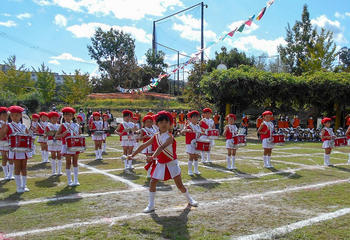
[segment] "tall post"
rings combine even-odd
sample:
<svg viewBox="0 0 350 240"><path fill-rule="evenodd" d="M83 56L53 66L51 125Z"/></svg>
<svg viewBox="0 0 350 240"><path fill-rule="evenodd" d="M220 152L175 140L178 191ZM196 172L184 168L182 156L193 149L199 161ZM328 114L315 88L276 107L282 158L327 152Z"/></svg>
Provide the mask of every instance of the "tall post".
<svg viewBox="0 0 350 240"><path fill-rule="evenodd" d="M204 47L204 4L205 3L201 2L201 49L205 48ZM202 51L201 54L201 63L203 63L204 59L204 51Z"/></svg>
<svg viewBox="0 0 350 240"><path fill-rule="evenodd" d="M153 31L152 44L153 54L157 53L156 52L156 35L155 30L156 32L155 27L155 23L157 22L153 21Z"/></svg>
<svg viewBox="0 0 350 240"><path fill-rule="evenodd" d="M180 90L180 85L179 87L180 83L179 79L180 75L179 77L180 73L180 68L179 70L180 63L179 56L180 58L180 53L178 50L177 65L178 70L177 73L177 77L178 91L179 94Z"/></svg>

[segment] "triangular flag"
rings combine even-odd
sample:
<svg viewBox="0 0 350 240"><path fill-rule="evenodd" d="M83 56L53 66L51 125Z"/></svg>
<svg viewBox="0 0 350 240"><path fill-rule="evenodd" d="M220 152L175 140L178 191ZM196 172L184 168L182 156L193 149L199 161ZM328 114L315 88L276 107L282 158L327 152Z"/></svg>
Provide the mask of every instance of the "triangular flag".
<svg viewBox="0 0 350 240"><path fill-rule="evenodd" d="M238 30L236 31L241 32L244 30L245 24L242 24L238 29Z"/></svg>
<svg viewBox="0 0 350 240"><path fill-rule="evenodd" d="M251 26L252 23L254 18L255 18L255 15L254 15L250 18L248 18L250 19L245 22L246 25Z"/></svg>
<svg viewBox="0 0 350 240"><path fill-rule="evenodd" d="M268 8L273 4L275 0L269 0L267 3L267 8Z"/></svg>
<svg viewBox="0 0 350 240"><path fill-rule="evenodd" d="M235 29L227 34L228 35L231 37L233 37L233 36L237 29L237 26Z"/></svg>
<svg viewBox="0 0 350 240"><path fill-rule="evenodd" d="M258 20L262 20L261 19L263 16L266 10L266 7L264 7L258 15L256 19Z"/></svg>

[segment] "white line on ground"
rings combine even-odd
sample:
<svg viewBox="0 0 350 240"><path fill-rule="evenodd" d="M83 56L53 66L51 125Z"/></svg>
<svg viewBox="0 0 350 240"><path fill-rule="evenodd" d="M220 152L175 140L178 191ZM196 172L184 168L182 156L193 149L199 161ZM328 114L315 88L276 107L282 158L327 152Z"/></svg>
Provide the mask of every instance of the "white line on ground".
<svg viewBox="0 0 350 240"><path fill-rule="evenodd" d="M234 237L231 239L240 240L248 240L269 239L273 239L276 237L284 235L293 231L304 227L313 225L313 224L340 217L346 215L350 213L350 208L345 208L329 213L325 213L318 216L286 225L273 229L266 231L261 233L243 236L238 237Z"/></svg>
<svg viewBox="0 0 350 240"><path fill-rule="evenodd" d="M262 193L245 195L236 197L231 199L226 199L217 201L201 202L199 207L207 208L216 205L221 205L232 202L250 199L259 199L277 194L281 194L286 193L298 191L310 189L315 189L336 184L344 183L349 181L349 179L341 179L343 180L338 180L309 185L286 188L281 190L270 191ZM97 220L93 220L82 222L77 222L69 224L39 229L35 229L26 231L10 233L5 235L6 238L24 236L24 235L37 234L59 230L99 224L112 224L115 222L122 220L126 220L137 217L142 216L146 216L146 214L140 213L136 213L134 214L126 215L109 218L100 218ZM168 208L158 212L170 212L179 210L184 209L179 207L177 208Z"/></svg>
<svg viewBox="0 0 350 240"><path fill-rule="evenodd" d="M111 178L114 180L122 182L133 188L137 188L141 186L141 185L136 184L131 181L121 177L108 173L104 171L90 166L82 163L78 163L79 165L92 171L96 173L102 174Z"/></svg>

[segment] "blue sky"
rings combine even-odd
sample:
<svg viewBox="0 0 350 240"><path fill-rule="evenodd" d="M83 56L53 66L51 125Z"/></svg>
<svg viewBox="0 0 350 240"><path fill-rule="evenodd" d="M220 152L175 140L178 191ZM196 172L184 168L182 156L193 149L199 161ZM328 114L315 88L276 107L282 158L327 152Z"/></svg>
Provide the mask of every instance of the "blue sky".
<svg viewBox="0 0 350 240"><path fill-rule="evenodd" d="M37 67L43 62L49 66L54 72L65 72L70 73L77 69L93 74L98 74L96 65L89 57L86 45L90 44L90 38L97 26L107 29L112 26L130 33L136 40L136 53L139 64L144 63L144 53L151 47L152 31L152 21L198 3L194 0L1 0L0 11L0 58L1 62L11 55L16 55L18 64L24 64L28 67ZM213 57L215 51L222 46L229 48L235 47L249 55L257 56L262 54L273 55L277 53L276 46L284 43L285 28L289 22L293 26L295 21L300 19L303 5L308 4L311 19L314 26L321 27L332 30L338 47L350 46L350 5L348 0L275 0L274 4L268 9L261 21L255 21L251 27L246 27L245 32L235 34L233 38L227 38L206 51L206 57ZM213 41L231 30L252 15L258 13L266 4L266 0L208 0L204 2L209 6L205 10L205 39L206 43ZM176 49L186 55L192 55L200 45L199 38L199 28L200 8L195 9L157 25L157 37L159 42ZM166 61L170 64L174 63L176 59L175 53L161 48L167 53ZM185 61L185 57L179 61Z"/></svg>

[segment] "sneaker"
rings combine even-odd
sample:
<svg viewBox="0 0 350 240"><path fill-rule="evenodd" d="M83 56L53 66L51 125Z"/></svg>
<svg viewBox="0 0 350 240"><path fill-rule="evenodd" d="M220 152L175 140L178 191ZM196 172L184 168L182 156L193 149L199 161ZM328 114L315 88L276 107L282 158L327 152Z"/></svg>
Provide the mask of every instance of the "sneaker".
<svg viewBox="0 0 350 240"><path fill-rule="evenodd" d="M193 176L193 172L192 171L188 171L188 175L191 176Z"/></svg>
<svg viewBox="0 0 350 240"><path fill-rule="evenodd" d="M26 186L23 188L24 192L29 192L31 190Z"/></svg>
<svg viewBox="0 0 350 240"><path fill-rule="evenodd" d="M193 199L191 199L189 203L190 205L194 207L198 207L199 203L198 205L198 202Z"/></svg>
<svg viewBox="0 0 350 240"><path fill-rule="evenodd" d="M143 213L150 213L155 211L154 205L153 207L152 207L148 205L143 211Z"/></svg>
<svg viewBox="0 0 350 240"><path fill-rule="evenodd" d="M73 182L71 186L80 186L80 183L78 182L74 182L74 184Z"/></svg>
<svg viewBox="0 0 350 240"><path fill-rule="evenodd" d="M194 174L199 175L202 173L198 171L195 171Z"/></svg>
<svg viewBox="0 0 350 240"><path fill-rule="evenodd" d="M24 193L26 191L22 188L17 188L17 193Z"/></svg>

